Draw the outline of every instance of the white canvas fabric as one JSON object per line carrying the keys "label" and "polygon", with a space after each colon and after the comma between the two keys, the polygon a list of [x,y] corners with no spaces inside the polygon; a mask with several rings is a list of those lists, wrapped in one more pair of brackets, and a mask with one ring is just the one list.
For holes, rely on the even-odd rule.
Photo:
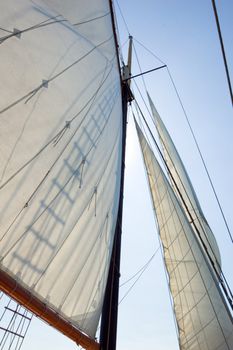
{"label": "white canvas fabric", "polygon": [[155,213],[159,227],[159,232],[163,248],[164,259],[169,279],[169,285],[173,301],[173,305],[178,327],[179,335],[180,350],[229,350],[233,349],[233,326],[232,319],[219,288],[217,279],[209,265],[208,261],[192,228],[188,221],[185,213],[168,181],[147,142],[138,126],[137,127],[138,133],[144,160]]}
{"label": "white canvas fabric", "polygon": [[89,1],[9,0],[0,3],[0,48],[1,52],[0,67],[0,134],[0,257],[1,269],[6,271],[28,290],[88,335],[94,338],[100,316],[110,259],[119,201],[122,131],[122,113],[120,79],[108,1],[99,0]]}
{"label": "white canvas fabric", "polygon": [[[192,226],[198,237],[200,232],[201,238],[208,251],[210,257],[219,275],[221,268],[221,259],[219,249],[214,235],[203,213],[198,199],[183,163],[169,134],[148,93],[148,97],[150,104],[152,113],[162,146],[164,157],[170,172],[169,174],[173,188],[177,195],[185,211],[189,221],[193,221]],[[175,187],[174,181],[177,185]],[[192,217],[191,219],[189,213],[190,213]]]}

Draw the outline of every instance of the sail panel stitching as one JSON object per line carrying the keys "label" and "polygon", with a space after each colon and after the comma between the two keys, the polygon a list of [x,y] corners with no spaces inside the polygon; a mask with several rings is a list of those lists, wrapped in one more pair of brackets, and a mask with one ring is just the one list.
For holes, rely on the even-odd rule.
{"label": "sail panel stitching", "polygon": [[[93,105],[96,98],[103,85],[109,76],[112,71],[113,65],[111,65],[108,73],[106,77],[104,77],[106,70],[107,67],[105,67],[103,77],[100,83],[100,84],[94,93],[90,98],[84,105],[80,110],[79,112],[75,114],[73,118],[70,120],[70,124],[72,122],[88,107],[87,111],[84,115],[75,131],[70,140],[73,138],[83,123]],[[24,164],[13,174],[2,184],[0,186],[0,190],[5,186],[16,176],[26,167],[42,153],[51,143],[52,145],[55,139],[56,141],[58,136],[66,129],[66,124],[58,133],[41,148],[35,155]],[[63,152],[65,150],[68,144],[64,148]]]}

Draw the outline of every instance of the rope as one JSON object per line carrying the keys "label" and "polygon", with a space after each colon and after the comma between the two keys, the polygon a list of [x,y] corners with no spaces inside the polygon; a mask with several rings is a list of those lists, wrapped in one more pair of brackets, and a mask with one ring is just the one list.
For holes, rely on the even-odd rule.
{"label": "rope", "polygon": [[125,26],[128,33],[129,36],[130,34],[129,27],[128,26],[122,11],[120,6],[118,0],[116,0],[116,3],[118,7],[119,11]]}
{"label": "rope", "polygon": [[158,247],[155,252],[150,258],[137,272],[124,282],[119,286],[122,287],[128,283],[133,279],[142,271],[146,269],[149,265],[151,261],[152,261],[156,254],[159,249],[159,247]]}
{"label": "rope", "polygon": [[227,61],[225,53],[224,45],[222,37],[220,25],[219,21],[218,16],[216,5],[214,0],[212,0],[212,4],[215,17],[218,33],[220,42],[223,59],[226,73],[229,90],[232,106],[233,104],[233,94],[231,84],[230,75],[229,73]]}
{"label": "rope", "polygon": [[143,274],[149,266],[151,262],[160,248],[160,245],[156,250],[155,252],[143,267],[139,270],[129,279],[123,283],[120,287],[121,287],[137,276],[139,274],[138,278],[135,281],[132,285],[126,292],[119,302],[119,306],[121,304],[123,300],[127,297],[130,292],[134,287],[136,284],[140,279]]}

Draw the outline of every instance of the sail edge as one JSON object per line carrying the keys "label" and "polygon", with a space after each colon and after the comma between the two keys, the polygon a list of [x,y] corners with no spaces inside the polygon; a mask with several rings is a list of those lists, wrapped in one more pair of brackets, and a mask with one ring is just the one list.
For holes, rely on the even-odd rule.
{"label": "sail edge", "polygon": [[28,310],[44,321],[49,324],[69,338],[86,349],[89,350],[100,350],[100,345],[96,341],[80,331],[69,322],[63,318],[56,312],[50,308],[49,308],[47,304],[42,301],[37,297],[27,290],[5,272],[2,270],[0,270],[0,289],[5,293],[12,298],[17,302],[24,305]]}

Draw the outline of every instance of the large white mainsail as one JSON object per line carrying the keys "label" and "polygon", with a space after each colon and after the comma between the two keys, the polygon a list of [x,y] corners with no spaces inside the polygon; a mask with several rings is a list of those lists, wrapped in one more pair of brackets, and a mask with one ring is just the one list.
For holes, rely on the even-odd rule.
{"label": "large white mainsail", "polygon": [[173,299],[174,307],[178,328],[180,349],[185,350],[189,349],[196,350],[231,350],[233,347],[233,325],[231,316],[218,286],[218,281],[205,256],[196,235],[187,218],[185,212],[175,194],[139,127],[137,126],[138,134],[144,159],[153,204],[159,227],[159,232],[163,247],[164,259],[169,278],[169,286]]}
{"label": "large white mainsail", "polygon": [[162,120],[159,115],[149,94],[147,93],[152,113],[162,146],[164,157],[168,167],[172,186],[180,200],[183,207],[190,221],[195,232],[197,232],[197,236],[200,234],[202,241],[205,245],[209,255],[219,274],[221,267],[221,259],[219,249],[214,235],[204,215],[197,197],[191,182],[182,161],[170,136]]}
{"label": "large white mainsail", "polygon": [[0,150],[0,243],[0,268],[46,305],[83,332],[94,338],[100,316],[111,253],[119,199],[122,127],[122,109],[119,70],[109,6],[109,1],[103,0],[88,1],[10,0],[0,4],[1,35],[0,40],[1,59],[0,66],[0,109],[1,127]]}

